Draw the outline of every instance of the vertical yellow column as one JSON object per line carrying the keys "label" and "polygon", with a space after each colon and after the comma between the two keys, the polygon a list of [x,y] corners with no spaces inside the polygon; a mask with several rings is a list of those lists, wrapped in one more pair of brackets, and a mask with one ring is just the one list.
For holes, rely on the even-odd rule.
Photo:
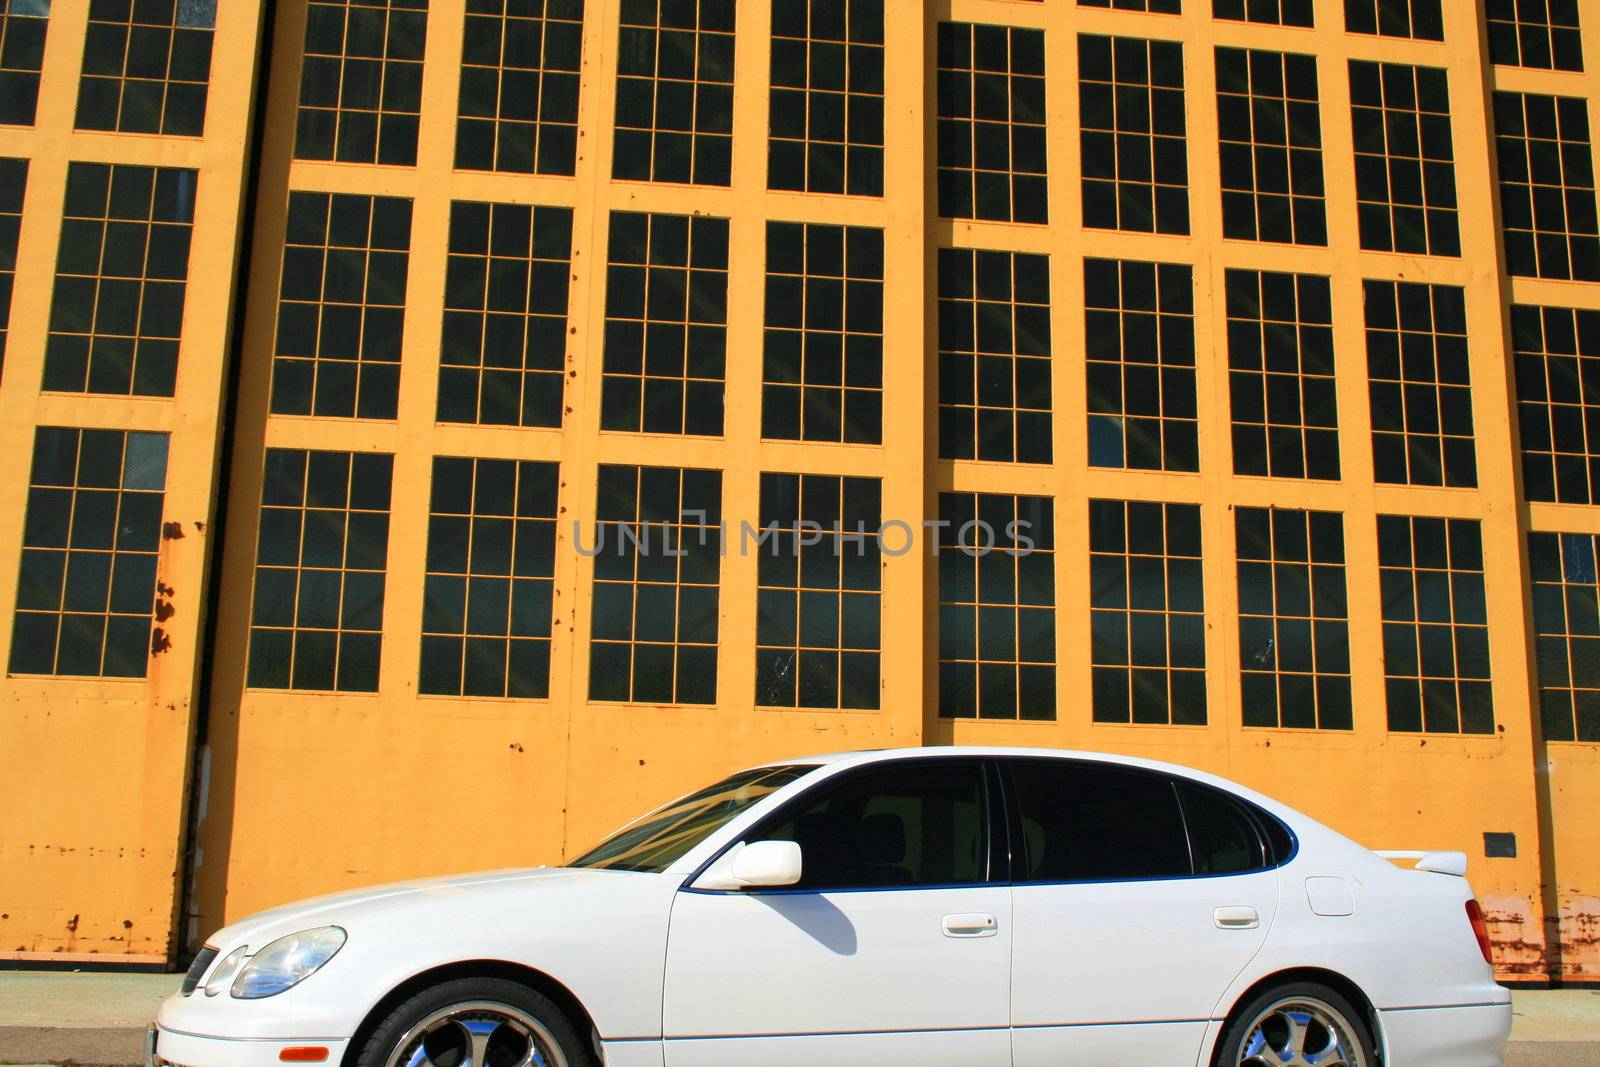
{"label": "vertical yellow column", "polygon": [[[1600,803],[1600,747],[1591,742],[1544,741],[1538,698],[1539,683],[1530,588],[1524,588],[1525,653],[1528,657],[1535,786],[1539,800],[1546,964],[1553,979],[1591,982],[1600,972],[1600,950],[1584,932],[1600,915],[1600,851],[1594,844],[1592,814]],[[1495,65],[1488,73],[1494,88],[1523,93],[1583,98],[1591,126],[1591,162],[1595,139],[1593,125],[1600,120],[1595,104],[1600,98],[1600,20],[1587,7],[1579,12],[1584,70],[1576,72]],[[1503,303],[1600,311],[1600,288],[1591,283],[1508,276],[1502,282]],[[1532,531],[1590,537],[1600,533],[1600,509],[1584,504],[1529,502],[1521,510],[1525,534]],[[1508,357],[1507,378],[1512,383],[1508,400],[1515,407],[1515,370]],[[1517,560],[1526,579],[1527,557]],[[1511,411],[1511,427],[1517,427],[1516,412]]]}
{"label": "vertical yellow column", "polygon": [[[0,475],[0,556],[19,558],[35,428],[49,426],[162,432],[169,438],[159,565],[162,613],[155,621],[144,679],[12,676],[0,680],[0,750],[11,756],[0,796],[0,897],[8,901],[0,926],[0,958],[168,963],[180,947],[174,935],[183,865],[191,750],[207,625],[209,562],[214,536],[219,440],[231,360],[234,293],[260,43],[260,8],[222,4],[217,14],[204,136],[191,138],[76,131],[74,119],[89,6],[86,0],[56,0],[50,16],[36,122],[32,128],[0,127],[0,155],[30,160],[4,377],[0,384],[0,445],[14,460]],[[172,398],[45,393],[40,390],[66,179],[70,162],[187,168],[198,173],[177,377]],[[0,649],[10,649],[18,570],[14,564],[0,570]]]}

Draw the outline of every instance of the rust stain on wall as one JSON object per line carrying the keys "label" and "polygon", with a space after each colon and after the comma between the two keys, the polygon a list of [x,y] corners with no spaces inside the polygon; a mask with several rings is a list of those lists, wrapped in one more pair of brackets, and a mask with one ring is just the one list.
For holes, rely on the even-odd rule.
{"label": "rust stain on wall", "polygon": [[1542,920],[1532,901],[1520,896],[1505,894],[1489,894],[1480,899],[1490,936],[1494,970],[1499,978],[1545,978],[1549,971]]}
{"label": "rust stain on wall", "polygon": [[1593,981],[1600,978],[1600,897],[1584,895],[1566,896],[1561,902],[1558,920],[1559,952],[1559,977],[1565,980]]}

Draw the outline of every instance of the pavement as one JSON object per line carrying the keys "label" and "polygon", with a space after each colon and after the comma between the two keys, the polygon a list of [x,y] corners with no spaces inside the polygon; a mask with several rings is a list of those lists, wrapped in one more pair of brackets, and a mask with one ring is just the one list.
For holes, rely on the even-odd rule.
{"label": "pavement", "polygon": [[[0,1064],[51,1065],[106,1065],[124,1067],[142,1064],[144,1027],[162,1000],[178,988],[182,976],[170,975],[0,971]],[[1600,1067],[1600,990],[1514,991],[1514,1027],[1504,1067]]]}

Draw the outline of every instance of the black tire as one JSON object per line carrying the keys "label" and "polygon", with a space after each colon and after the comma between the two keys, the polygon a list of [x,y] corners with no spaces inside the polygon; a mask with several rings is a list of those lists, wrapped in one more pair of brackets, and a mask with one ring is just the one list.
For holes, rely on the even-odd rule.
{"label": "black tire", "polygon": [[[1343,1024],[1352,1052],[1359,1050],[1363,1067],[1379,1067],[1371,1025],[1364,1011],[1359,1009],[1343,994],[1323,984],[1306,981],[1296,981],[1269,987],[1239,1005],[1230,1017],[1220,1039],[1212,1062],[1215,1067],[1238,1067],[1242,1064],[1253,1066],[1256,1060],[1244,1058],[1246,1042],[1251,1038],[1259,1022],[1276,1007],[1294,1002],[1329,1012]],[[1266,1059],[1261,1063],[1278,1063],[1277,1059]]]}
{"label": "black tire", "polygon": [[[595,1067],[588,1041],[582,1037],[570,1019],[550,999],[526,985],[503,978],[469,977],[445,981],[417,992],[393,1009],[367,1040],[355,1062],[356,1067],[385,1067],[396,1053],[416,1040],[415,1028],[442,1013],[467,1005],[488,1005],[509,1010],[536,1024],[535,1033],[569,1067]],[[491,1055],[488,1067],[494,1067],[495,1056]]]}

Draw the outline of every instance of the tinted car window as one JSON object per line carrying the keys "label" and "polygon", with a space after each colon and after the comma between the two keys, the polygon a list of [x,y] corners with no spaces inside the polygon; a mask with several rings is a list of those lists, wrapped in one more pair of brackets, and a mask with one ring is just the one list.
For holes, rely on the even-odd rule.
{"label": "tinted car window", "polygon": [[978,764],[930,764],[911,760],[903,765],[854,776],[793,811],[751,840],[793,840],[801,845],[803,876],[795,888],[819,890],[978,883],[988,880],[987,817],[981,768]]}
{"label": "tinted car window", "polygon": [[1184,781],[1178,786],[1189,836],[1194,869],[1196,874],[1221,874],[1263,869],[1266,865],[1262,841],[1255,819],[1240,803],[1215,790]]}
{"label": "tinted car window", "polygon": [[1258,818],[1265,832],[1267,855],[1267,863],[1274,866],[1287,862],[1295,850],[1295,840],[1286,826],[1276,818],[1261,812],[1257,809]]}
{"label": "tinted car window", "polygon": [[1190,857],[1178,800],[1172,782],[1157,776],[1091,764],[1062,761],[1020,761],[1011,765],[1011,774],[1019,804],[1023,835],[1026,881],[1083,881],[1140,879],[1190,875]]}
{"label": "tinted car window", "polygon": [[748,769],[639,818],[572,862],[568,866],[660,873],[729,821],[780,788],[817,769],[815,765],[786,765]]}

